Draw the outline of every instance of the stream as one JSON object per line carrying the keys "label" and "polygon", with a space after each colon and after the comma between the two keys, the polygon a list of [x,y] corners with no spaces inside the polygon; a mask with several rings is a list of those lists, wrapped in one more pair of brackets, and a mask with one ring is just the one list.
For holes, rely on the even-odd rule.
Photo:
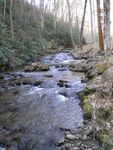
{"label": "stream", "polygon": [[[81,108],[79,104],[80,100],[77,94],[80,91],[85,88],[85,84],[80,82],[83,75],[83,73],[75,72],[70,71],[68,65],[71,63],[79,63],[81,60],[74,60],[70,54],[66,52],[61,52],[56,54],[52,54],[42,57],[40,61],[41,63],[51,65],[49,71],[29,72],[20,71],[7,73],[3,74],[4,78],[0,80],[0,140],[0,150],[61,150],[60,146],[57,146],[59,141],[63,139],[65,135],[64,131],[71,131],[69,130],[75,131],[79,128],[83,126],[83,113]],[[28,78],[34,80],[38,80],[42,81],[40,85],[36,86],[35,85],[27,84],[16,85],[12,82],[16,79],[14,78],[19,79],[24,78]],[[59,64],[56,66],[53,64]]]}

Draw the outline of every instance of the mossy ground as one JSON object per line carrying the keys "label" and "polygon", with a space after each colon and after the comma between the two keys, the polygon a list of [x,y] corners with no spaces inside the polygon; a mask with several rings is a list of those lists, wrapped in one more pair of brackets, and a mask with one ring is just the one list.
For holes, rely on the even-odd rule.
{"label": "mossy ground", "polygon": [[93,108],[90,102],[89,103],[88,95],[94,92],[94,91],[87,88],[85,88],[83,92],[82,90],[79,94],[82,101],[81,100],[81,105],[83,109],[84,113],[84,118],[87,119],[91,119],[92,118]]}

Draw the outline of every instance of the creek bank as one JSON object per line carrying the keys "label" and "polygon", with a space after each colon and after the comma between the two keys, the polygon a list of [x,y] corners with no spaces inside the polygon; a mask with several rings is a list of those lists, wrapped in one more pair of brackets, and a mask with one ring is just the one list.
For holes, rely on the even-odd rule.
{"label": "creek bank", "polygon": [[84,111],[84,117],[86,121],[87,119],[89,123],[87,124],[91,123],[93,128],[93,133],[94,137],[93,138],[99,142],[101,146],[101,149],[108,150],[112,150],[113,148],[113,60],[112,62],[113,57],[112,54],[109,58],[109,63],[105,60],[104,56],[97,50],[95,52],[93,56],[92,55],[92,49],[84,49],[82,50],[77,52],[73,52],[73,56],[78,59],[85,58],[87,60],[84,66],[85,70],[86,68],[86,73],[82,81],[87,83],[87,85],[85,89],[79,93],[79,95],[81,98],[81,105]]}

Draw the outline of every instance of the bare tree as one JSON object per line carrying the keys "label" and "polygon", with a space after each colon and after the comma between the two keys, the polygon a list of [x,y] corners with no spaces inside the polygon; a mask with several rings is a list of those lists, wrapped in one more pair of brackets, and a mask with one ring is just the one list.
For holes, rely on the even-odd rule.
{"label": "bare tree", "polygon": [[34,11],[30,13],[33,13],[34,18],[36,21],[36,13],[35,4],[35,0],[31,0],[31,10]]}
{"label": "bare tree", "polygon": [[72,21],[71,10],[69,0],[67,0],[68,10],[69,19],[70,29],[70,35],[72,43],[75,49],[75,47],[76,47],[73,36],[73,30],[72,26],[73,28]]}
{"label": "bare tree", "polygon": [[58,10],[59,6],[59,0],[54,0],[54,26],[56,31],[56,29],[57,17]]}
{"label": "bare tree", "polygon": [[23,14],[24,4],[24,0],[20,0],[21,10],[20,17],[21,15],[21,22],[22,20]]}
{"label": "bare tree", "polygon": [[6,0],[4,0],[4,9],[3,20],[5,20],[6,10]]}
{"label": "bare tree", "polygon": [[97,12],[98,24],[98,28],[99,42],[99,47],[102,51],[104,49],[104,45],[103,36],[102,27],[102,23],[100,23],[104,20],[103,19],[101,15],[101,11],[102,11],[100,8],[100,0],[96,0],[97,4]]}
{"label": "bare tree", "polygon": [[110,0],[104,0],[104,17],[105,15],[104,20],[104,45],[105,55],[107,56],[109,54],[110,50]]}
{"label": "bare tree", "polygon": [[87,0],[85,0],[84,10],[83,15],[81,26],[80,37],[80,41],[82,46],[83,40],[83,34],[84,28],[85,16],[86,12]]}
{"label": "bare tree", "polygon": [[11,32],[12,42],[14,39],[14,28],[13,23],[12,12],[12,8],[13,0],[10,0],[10,20],[11,28]]}
{"label": "bare tree", "polygon": [[89,0],[90,4],[90,10],[91,22],[91,32],[92,42],[94,42],[94,37],[93,24],[93,17],[92,6],[92,2],[93,1]]}
{"label": "bare tree", "polygon": [[41,27],[43,31],[44,28],[44,0],[40,0],[40,4],[41,16]]}

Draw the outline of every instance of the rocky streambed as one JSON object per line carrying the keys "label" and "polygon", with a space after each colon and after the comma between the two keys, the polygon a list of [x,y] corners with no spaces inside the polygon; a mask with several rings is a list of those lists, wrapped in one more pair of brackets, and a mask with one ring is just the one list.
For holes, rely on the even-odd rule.
{"label": "rocky streambed", "polygon": [[29,66],[25,67],[25,71],[20,70],[20,71],[1,74],[0,77],[0,140],[0,150],[62,150],[80,150],[78,149],[87,150],[99,150],[100,148],[97,142],[93,139],[92,131],[92,127],[90,124],[88,127],[83,125],[84,120],[83,117],[83,112],[80,106],[80,99],[77,93],[84,89],[86,85],[80,81],[83,75],[82,71],[85,71],[83,66],[84,60],[76,60],[72,57],[68,51],[42,57],[38,63],[36,62]]}

